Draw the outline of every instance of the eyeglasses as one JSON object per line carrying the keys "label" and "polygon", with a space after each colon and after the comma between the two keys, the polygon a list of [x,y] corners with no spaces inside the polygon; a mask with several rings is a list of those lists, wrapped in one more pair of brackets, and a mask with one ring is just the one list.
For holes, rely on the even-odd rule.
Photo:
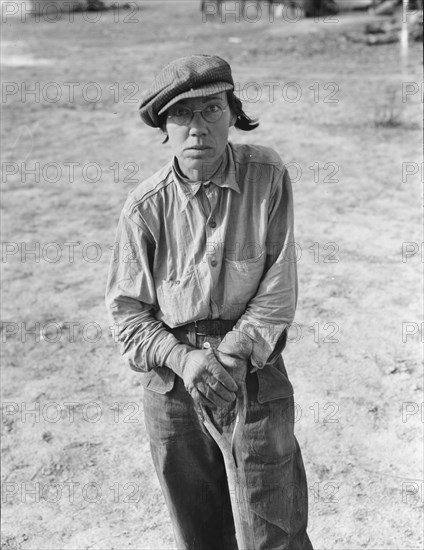
{"label": "eyeglasses", "polygon": [[189,125],[193,119],[194,113],[199,112],[204,120],[211,123],[216,122],[221,119],[222,115],[227,110],[216,104],[210,104],[203,109],[193,110],[184,106],[179,106],[171,107],[168,111],[167,118],[178,125]]}

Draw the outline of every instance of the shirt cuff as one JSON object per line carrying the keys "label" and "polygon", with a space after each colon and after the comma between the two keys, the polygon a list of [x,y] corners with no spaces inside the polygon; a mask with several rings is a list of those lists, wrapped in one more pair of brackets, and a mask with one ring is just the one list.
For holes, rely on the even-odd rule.
{"label": "shirt cuff", "polygon": [[[268,352],[268,349],[264,349],[259,343],[254,341],[251,337],[242,331],[233,329],[233,330],[227,333],[222,343],[224,345],[222,351],[230,355],[242,357],[249,360],[254,368],[253,371],[263,368],[271,352]],[[217,348],[220,352],[221,345]]]}
{"label": "shirt cuff", "polygon": [[236,330],[231,330],[226,334],[221,343],[218,347],[218,351],[221,351],[226,354],[241,357],[245,359],[250,359],[253,343],[251,338],[247,335],[240,331]]}
{"label": "shirt cuff", "polygon": [[257,348],[259,347],[254,345],[252,354],[250,359],[251,363],[255,369],[262,369],[265,365],[267,361],[268,355],[265,355],[262,350],[261,350]]}
{"label": "shirt cuff", "polygon": [[244,339],[250,338],[252,345],[250,359],[253,366],[257,369],[262,369],[266,364],[275,362],[276,357],[271,357],[280,336],[285,327],[282,325],[278,326],[252,323],[243,320],[238,322],[234,330],[234,331],[243,334]]}

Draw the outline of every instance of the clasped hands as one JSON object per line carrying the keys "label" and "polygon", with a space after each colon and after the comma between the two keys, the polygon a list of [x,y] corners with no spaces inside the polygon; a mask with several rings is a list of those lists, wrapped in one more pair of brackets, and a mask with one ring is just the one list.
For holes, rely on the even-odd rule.
{"label": "clasped hands", "polygon": [[250,350],[244,346],[233,346],[230,342],[223,340],[215,351],[211,349],[187,351],[181,358],[180,368],[178,374],[182,377],[185,387],[195,402],[211,406],[224,407],[236,399],[236,395],[241,385],[245,381],[247,369],[247,361],[250,356]]}

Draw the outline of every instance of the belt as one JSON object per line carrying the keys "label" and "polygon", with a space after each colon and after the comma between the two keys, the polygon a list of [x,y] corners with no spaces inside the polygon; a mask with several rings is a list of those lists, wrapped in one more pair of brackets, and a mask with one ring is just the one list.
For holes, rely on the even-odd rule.
{"label": "belt", "polygon": [[237,320],[217,319],[208,319],[204,320],[200,320],[170,329],[172,333],[182,333],[187,335],[204,336],[223,336],[232,329],[237,322]]}

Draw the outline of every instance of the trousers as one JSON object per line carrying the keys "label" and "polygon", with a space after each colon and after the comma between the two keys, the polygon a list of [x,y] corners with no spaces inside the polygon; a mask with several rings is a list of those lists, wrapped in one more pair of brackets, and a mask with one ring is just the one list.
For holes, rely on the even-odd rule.
{"label": "trousers", "polygon": [[[160,394],[145,388],[143,397],[145,420],[153,461],[170,515],[178,550],[238,550],[226,470],[222,454],[217,444],[205,427],[194,403],[180,378],[176,377],[175,385],[169,393]],[[236,455],[244,470],[246,487],[239,488],[247,502],[250,514],[250,539],[253,547],[244,550],[313,550],[307,533],[308,501],[306,476],[300,449],[294,434],[294,404],[292,396],[263,403],[257,402],[258,382],[256,373],[248,373],[246,378],[247,400],[246,415],[242,436],[237,442]],[[223,433],[232,433],[236,419],[236,406],[233,402],[226,407],[209,409],[210,416]]]}

